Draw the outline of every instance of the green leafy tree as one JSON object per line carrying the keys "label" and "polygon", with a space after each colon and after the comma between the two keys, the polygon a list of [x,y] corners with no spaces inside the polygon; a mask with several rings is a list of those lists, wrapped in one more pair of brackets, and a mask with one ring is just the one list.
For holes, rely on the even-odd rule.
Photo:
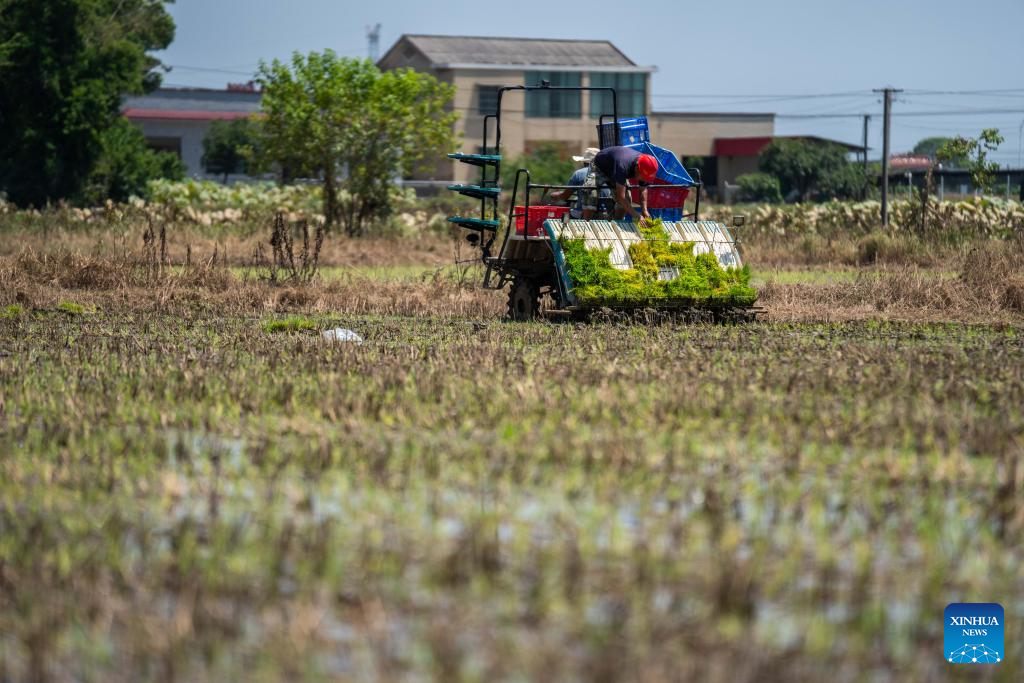
{"label": "green leafy tree", "polygon": [[507,163],[502,163],[502,187],[510,191],[513,187],[518,169],[523,168],[529,169],[532,183],[541,184],[563,185],[567,182],[578,166],[557,142],[540,142],[529,154],[521,155],[512,159]]}
{"label": "green leafy tree", "polygon": [[[404,69],[382,72],[369,60],[341,58],[329,50],[322,53],[294,54],[289,65],[276,60],[260,65],[257,79],[263,90],[260,148],[264,158],[277,164],[283,175],[313,171],[322,178],[324,190],[324,213],[329,227],[340,221],[350,235],[363,234],[372,222],[384,219],[394,210],[391,199],[394,178],[410,174],[421,165],[432,165],[440,155],[454,147],[452,126],[458,116],[449,109],[455,89],[426,74]],[[342,203],[339,190],[347,192]]]}
{"label": "green leafy tree", "polygon": [[149,181],[156,178],[179,180],[184,178],[186,171],[184,163],[174,153],[157,151],[147,148],[142,132],[125,118],[120,118],[102,134],[102,154],[86,180],[81,196],[84,202],[94,205],[100,204],[106,199],[123,202],[134,196],[147,196]]}
{"label": "green leafy tree", "polygon": [[159,85],[158,60],[147,53],[168,47],[174,35],[174,23],[164,6],[168,0],[0,0],[0,190],[18,205],[42,205],[58,199],[78,198],[104,151],[106,132],[119,123],[121,99],[125,94],[141,94]]}
{"label": "green leafy tree", "polygon": [[930,137],[922,139],[916,144],[912,150],[913,155],[926,156],[932,159],[936,159],[939,149],[951,140],[951,138],[938,136],[940,137]]}
{"label": "green leafy tree", "polygon": [[945,164],[960,159],[963,167],[970,171],[974,186],[983,192],[992,190],[995,173],[1000,169],[996,162],[988,162],[987,153],[997,149],[1004,139],[995,128],[983,129],[978,138],[969,138],[958,136],[948,141],[939,148],[936,159]]}
{"label": "green leafy tree", "polygon": [[846,149],[841,145],[821,141],[790,139],[776,139],[762,150],[759,161],[760,170],[779,179],[783,194],[788,195],[795,191],[802,202],[815,198],[851,198],[859,196],[864,186],[863,174],[858,165],[848,160]]}
{"label": "green leafy tree", "polygon": [[255,123],[248,119],[238,119],[231,121],[216,121],[212,123],[208,132],[203,141],[203,155],[200,163],[208,173],[222,175],[226,184],[229,174],[248,172],[256,144]]}
{"label": "green leafy tree", "polygon": [[736,179],[739,187],[738,196],[739,201],[751,202],[781,203],[783,199],[779,180],[775,176],[765,173],[753,173],[741,175]]}

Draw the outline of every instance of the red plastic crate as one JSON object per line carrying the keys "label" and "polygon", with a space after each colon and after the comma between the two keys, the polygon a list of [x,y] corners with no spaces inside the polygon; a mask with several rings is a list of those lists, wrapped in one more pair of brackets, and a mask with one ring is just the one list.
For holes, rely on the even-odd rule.
{"label": "red plastic crate", "polygon": [[[669,184],[664,181],[656,179],[648,186],[648,208],[681,208],[688,196],[690,190],[683,188],[672,188],[658,189],[656,186],[660,184]],[[631,189],[632,200],[635,204],[639,204],[640,200],[640,188]]]}
{"label": "red plastic crate", "polygon": [[[527,222],[530,237],[539,237],[546,236],[543,227],[544,220],[555,219],[560,219],[569,212],[569,207],[561,206],[547,206],[541,205],[536,206],[530,205],[526,224]],[[522,216],[516,217],[516,234],[522,236],[524,233],[524,220]],[[523,206],[516,206],[514,210],[515,214],[521,214],[525,211]]]}

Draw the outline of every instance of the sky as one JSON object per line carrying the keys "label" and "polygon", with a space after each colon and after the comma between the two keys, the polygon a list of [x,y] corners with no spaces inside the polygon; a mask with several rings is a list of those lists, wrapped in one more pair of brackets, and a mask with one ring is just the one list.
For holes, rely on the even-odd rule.
{"label": "sky", "polygon": [[1017,168],[1024,109],[1024,0],[773,0],[605,2],[564,2],[521,0],[515,2],[394,0],[179,0],[168,7],[178,26],[174,43],[158,55],[172,69],[165,77],[166,85],[216,87],[249,79],[260,60],[285,59],[293,53],[331,49],[344,56],[367,57],[367,27],[379,23],[381,55],[404,33],[610,40],[637,64],[658,67],[652,78],[653,111],[760,111],[777,113],[777,135],[813,134],[859,144],[863,123],[861,117],[807,118],[820,115],[871,114],[869,141],[872,158],[880,157],[882,98],[871,90],[888,86],[904,89],[893,104],[892,153],[906,152],[922,137],[961,134],[975,137],[983,127],[997,127],[1006,139],[992,159]]}

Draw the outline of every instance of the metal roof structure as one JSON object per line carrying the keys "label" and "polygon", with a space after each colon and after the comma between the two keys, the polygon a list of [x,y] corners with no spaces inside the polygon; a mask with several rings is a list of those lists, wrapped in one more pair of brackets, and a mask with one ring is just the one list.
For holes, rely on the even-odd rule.
{"label": "metal roof structure", "polygon": [[259,112],[260,108],[261,94],[257,92],[236,90],[218,90],[195,88],[162,88],[146,95],[126,97],[122,104],[123,113],[130,119],[196,120],[200,121],[219,120],[230,120],[248,117]]}
{"label": "metal roof structure", "polygon": [[396,50],[402,50],[405,56],[410,56],[409,51],[419,52],[434,68],[522,69],[526,67],[551,70],[585,69],[595,71],[640,72],[653,72],[655,67],[638,66],[608,40],[577,40],[495,37],[453,36],[405,34],[392,46],[379,62],[386,63]]}

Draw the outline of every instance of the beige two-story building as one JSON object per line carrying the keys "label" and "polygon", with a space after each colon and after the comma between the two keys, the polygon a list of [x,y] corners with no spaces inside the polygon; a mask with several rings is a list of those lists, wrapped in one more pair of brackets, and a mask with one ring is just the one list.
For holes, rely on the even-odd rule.
{"label": "beige two-story building", "polygon": [[[616,88],[619,117],[648,116],[652,143],[671,150],[681,158],[701,157],[705,183],[712,189],[756,167],[756,152],[749,158],[717,158],[716,139],[774,136],[774,115],[738,113],[660,113],[651,111],[651,76],[656,67],[636,64],[608,40],[562,40],[457,36],[403,35],[378,62],[382,69],[409,68],[425,72],[455,87],[454,107],[460,116],[455,129],[461,140],[461,152],[479,152],[483,142],[483,115],[493,113],[500,86],[538,85],[545,80],[553,86],[599,86]],[[556,143],[568,156],[597,143],[597,117],[612,110],[608,92],[506,92],[502,102],[502,153],[512,157],[529,152],[541,143]],[[445,160],[423,178],[440,182],[467,181],[476,176],[475,168]],[[488,132],[488,145],[494,146],[493,124]]]}

